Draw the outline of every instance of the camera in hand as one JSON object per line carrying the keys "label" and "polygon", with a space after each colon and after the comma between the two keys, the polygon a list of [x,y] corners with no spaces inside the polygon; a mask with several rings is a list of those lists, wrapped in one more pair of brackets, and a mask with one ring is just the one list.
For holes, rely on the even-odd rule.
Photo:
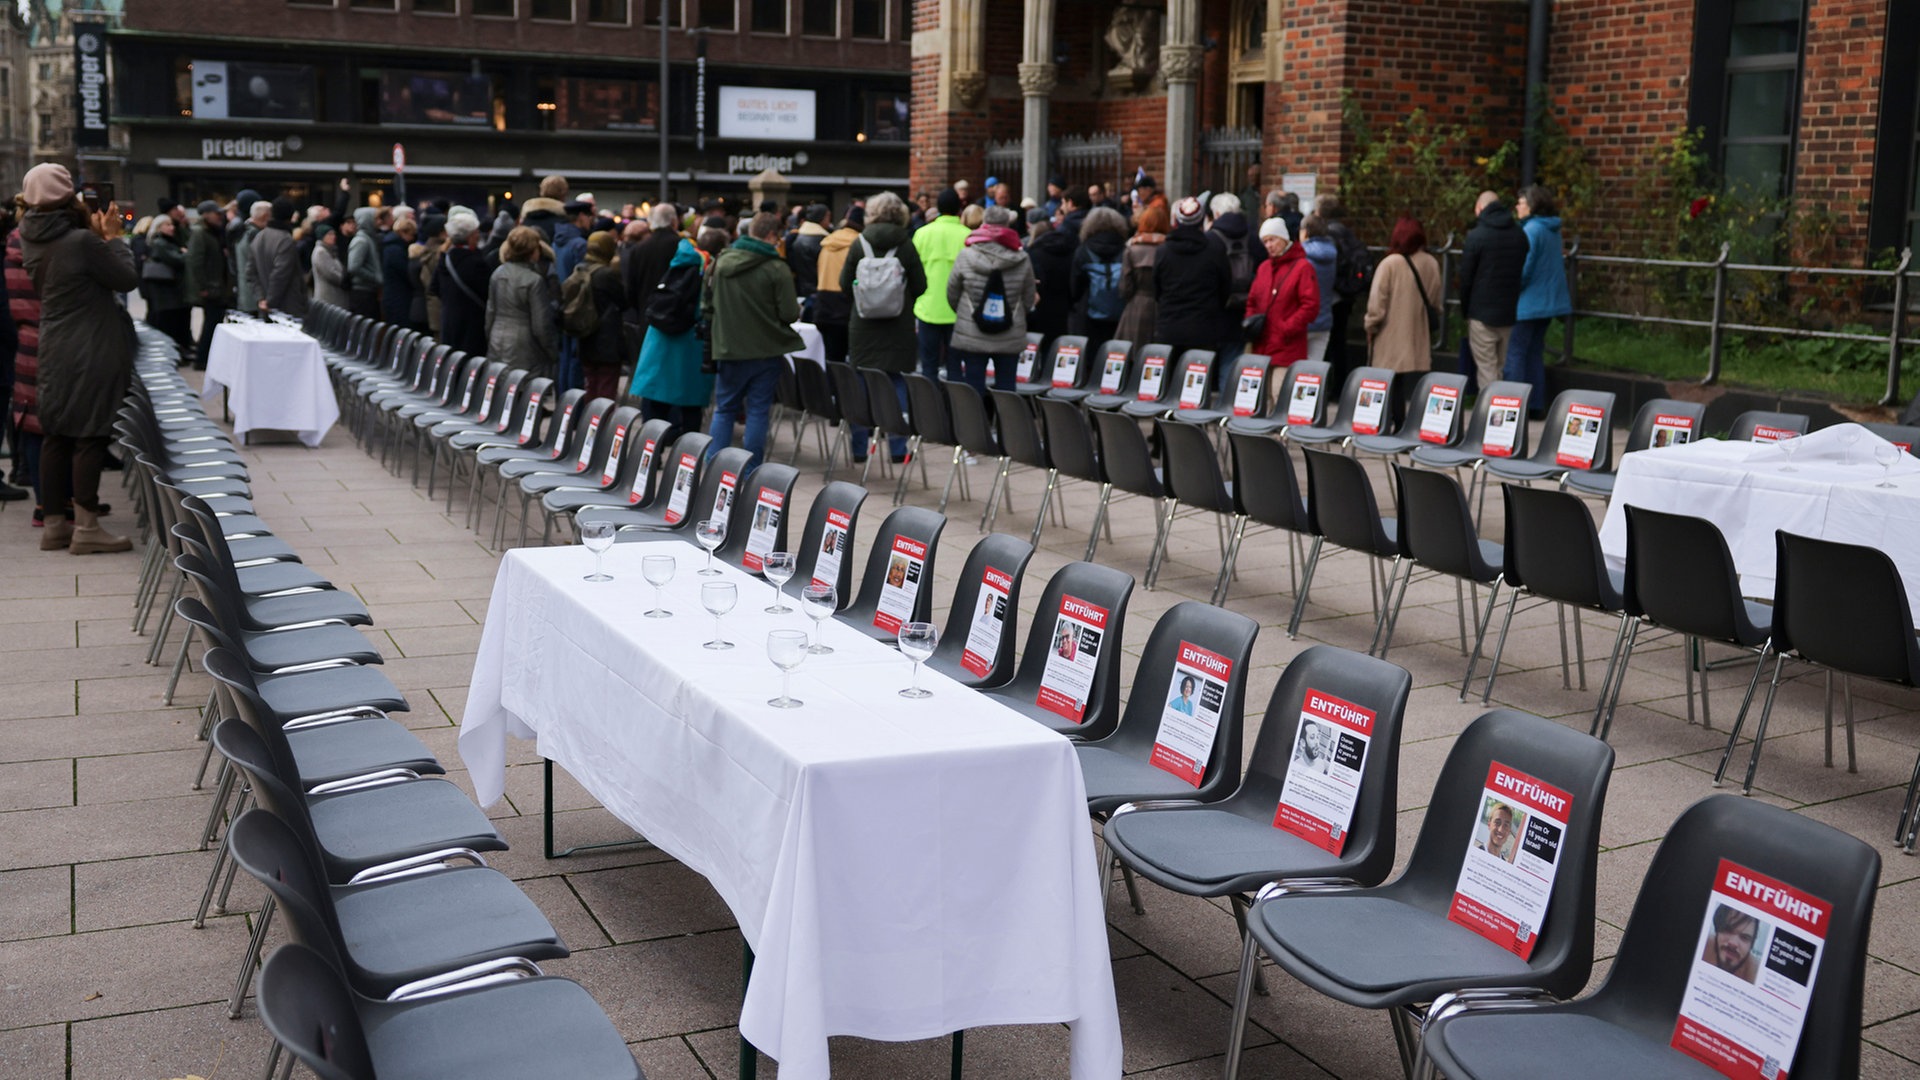
{"label": "camera in hand", "polygon": [[81,196],[88,209],[96,212],[105,210],[115,202],[115,194],[114,185],[110,182],[90,182],[82,185],[80,189]]}

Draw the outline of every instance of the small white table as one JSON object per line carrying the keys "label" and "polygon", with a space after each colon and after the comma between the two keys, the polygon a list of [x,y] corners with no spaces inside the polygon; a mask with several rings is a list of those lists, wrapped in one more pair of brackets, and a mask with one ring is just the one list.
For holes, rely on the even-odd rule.
{"label": "small white table", "polygon": [[1920,460],[1903,453],[1891,469],[1892,488],[1876,487],[1888,471],[1874,459],[1874,449],[1885,441],[1858,425],[1842,424],[1807,434],[1791,455],[1778,444],[1709,440],[1624,455],[1600,536],[1609,566],[1620,570],[1626,563],[1625,505],[1704,518],[1716,524],[1726,538],[1746,596],[1770,600],[1774,594],[1776,554],[1775,530],[1877,548],[1887,553],[1900,570],[1916,615],[1920,617]]}
{"label": "small white table", "polygon": [[296,327],[255,321],[222,323],[214,329],[202,393],[205,398],[227,389],[235,436],[243,441],[251,430],[281,430],[294,432],[307,447],[317,447],[330,427],[339,420],[339,410],[318,341]]}
{"label": "small white table", "polygon": [[[699,577],[705,552],[680,540],[614,545],[604,558],[613,583],[586,583],[594,558],[582,547],[508,551],[496,580],[458,740],[482,805],[502,795],[507,736],[538,740],[538,753],[570,771],[612,814],[709,880],[734,914],[755,959],[739,1022],[742,1035],[779,1062],[785,1080],[827,1077],[830,1034],[899,1041],[932,1038],[978,1026],[1066,1022],[1071,1025],[1071,1075],[1078,1080],[1116,1080],[1122,1071],[1120,1032],[1103,908],[1081,773],[1073,746],[1054,732],[929,669],[920,673],[931,699],[903,699],[911,667],[899,653],[832,619],[821,627],[832,656],[810,656],[791,679],[802,709],[772,709],[781,681],[764,648],[769,629],[812,627],[789,588],[790,615],[768,615],[772,586],[722,562],[723,578]],[[700,582],[735,582],[739,603],[723,620],[732,650],[706,650],[715,622],[699,602]],[[640,575],[643,555],[674,554],[679,569],[665,592],[672,619],[646,619],[654,591]]]}

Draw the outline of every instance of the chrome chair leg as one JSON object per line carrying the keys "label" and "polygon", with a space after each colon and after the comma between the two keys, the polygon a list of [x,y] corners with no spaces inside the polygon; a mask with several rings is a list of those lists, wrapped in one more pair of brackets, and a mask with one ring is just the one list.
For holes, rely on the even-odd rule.
{"label": "chrome chair leg", "polygon": [[228,1003],[228,1015],[230,1019],[238,1019],[242,1010],[242,1005],[269,926],[276,907],[275,897],[269,894],[256,916],[256,924],[245,952],[232,994]]}

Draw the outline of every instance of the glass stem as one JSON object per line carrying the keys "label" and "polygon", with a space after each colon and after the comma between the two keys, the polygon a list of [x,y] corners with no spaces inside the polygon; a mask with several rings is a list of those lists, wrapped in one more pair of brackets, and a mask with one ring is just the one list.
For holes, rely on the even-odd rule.
{"label": "glass stem", "polygon": [[912,684],[912,689],[917,697],[920,690],[918,683],[918,676],[920,668],[920,661],[916,659],[913,663]]}
{"label": "glass stem", "polygon": [[715,639],[716,643],[720,643],[724,641],[722,625],[720,615],[715,615],[716,624]]}
{"label": "glass stem", "polygon": [[710,574],[713,570],[714,548],[707,548],[708,560],[705,569]]}
{"label": "glass stem", "polygon": [[786,701],[791,700],[790,689],[790,674],[787,670],[783,669],[782,674],[782,686],[781,697],[782,701]]}

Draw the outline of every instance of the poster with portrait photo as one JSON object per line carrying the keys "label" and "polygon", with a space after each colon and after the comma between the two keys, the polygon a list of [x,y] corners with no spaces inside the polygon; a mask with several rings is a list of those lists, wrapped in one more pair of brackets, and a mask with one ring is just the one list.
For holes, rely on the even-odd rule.
{"label": "poster with portrait photo", "polygon": [[1064,344],[1057,347],[1052,377],[1052,386],[1056,388],[1071,388],[1077,383],[1081,352],[1080,345]]}
{"label": "poster with portrait photo", "polygon": [[751,572],[760,573],[764,568],[765,556],[773,550],[783,515],[784,495],[776,489],[764,486],[759,489],[751,521],[748,541],[742,559],[744,567]]}
{"label": "poster with portrait photo", "polygon": [[1143,362],[1142,374],[1137,390],[1137,399],[1141,401],[1155,401],[1159,399],[1166,371],[1167,359],[1163,356],[1147,356]]}
{"label": "poster with portrait photo", "polygon": [[1232,406],[1233,415],[1237,417],[1251,417],[1259,410],[1262,389],[1267,375],[1267,366],[1263,363],[1243,365],[1240,370]]}
{"label": "poster with portrait photo", "polygon": [[647,439],[643,444],[641,458],[634,474],[634,479],[627,497],[630,505],[639,503],[645,496],[647,486],[651,476],[651,470],[657,447],[657,439]]}
{"label": "poster with portrait photo", "polygon": [[921,584],[927,552],[926,544],[904,536],[895,536],[873,622],[874,626],[888,633],[897,633],[902,625],[912,620],[915,602]]}
{"label": "poster with portrait photo", "polygon": [[1086,707],[1102,648],[1108,609],[1067,594],[1062,599],[1035,703],[1078,724],[1084,721]]}
{"label": "poster with portrait photo", "polygon": [[1496,761],[1490,765],[1448,917],[1523,959],[1530,957],[1546,914],[1559,863],[1572,798],[1567,792]]}
{"label": "poster with portrait photo", "polygon": [[848,512],[837,509],[828,509],[826,525],[822,533],[821,548],[815,563],[811,584],[838,586],[840,582],[840,572],[851,527],[851,518]]}
{"label": "poster with portrait photo", "polygon": [[1591,468],[1596,458],[1599,440],[1606,412],[1601,406],[1573,403],[1570,407],[1556,452],[1556,464],[1566,468],[1582,469]]}
{"label": "poster with portrait photo", "polygon": [[1216,740],[1223,705],[1233,667],[1231,659],[1189,642],[1181,641],[1170,679],[1158,732],[1149,763],[1195,787],[1200,786]]}
{"label": "poster with portrait photo", "polygon": [[1489,408],[1481,450],[1486,456],[1508,458],[1513,456],[1522,430],[1525,402],[1520,396],[1492,395],[1489,399]]}
{"label": "poster with portrait photo", "polygon": [[1099,386],[1100,392],[1110,394],[1117,393],[1122,389],[1126,373],[1128,358],[1127,352],[1120,350],[1113,350],[1107,354],[1103,367]]}
{"label": "poster with portrait photo", "polygon": [[698,468],[698,461],[696,455],[689,453],[681,455],[672,481],[665,520],[668,525],[677,523],[685,518],[692,491],[694,476]]}
{"label": "poster with portrait photo", "polygon": [[1657,414],[1655,417],[1650,447],[1654,449],[1687,444],[1691,439],[1695,419],[1689,416],[1665,414]]}
{"label": "poster with portrait photo", "polygon": [[1272,824],[1338,856],[1347,842],[1377,716],[1371,709],[1310,688],[1304,696],[1289,765]]}
{"label": "poster with portrait photo", "polygon": [[723,470],[720,483],[717,487],[709,518],[727,522],[738,484],[738,473]]}
{"label": "poster with portrait photo", "polygon": [[627,425],[617,425],[611,441],[608,454],[603,465],[603,470],[600,480],[600,486],[604,488],[611,484],[619,472],[620,456],[628,431]]}
{"label": "poster with portrait photo", "polygon": [[1316,416],[1323,387],[1323,376],[1316,374],[1301,373],[1294,377],[1293,388],[1289,398],[1286,419],[1289,424],[1310,424]]}
{"label": "poster with portrait photo", "polygon": [[1009,573],[989,565],[984,570],[978,601],[961,658],[961,665],[975,677],[984,677],[990,673],[1003,636],[1013,582]]}
{"label": "poster with portrait photo", "polygon": [[1029,340],[1023,347],[1018,357],[1016,371],[1016,384],[1031,384],[1038,355],[1038,344]]}
{"label": "poster with portrait photo", "polygon": [[1208,386],[1210,367],[1209,363],[1196,361],[1186,364],[1182,385],[1177,404],[1179,409],[1188,409],[1199,408],[1204,402]]}
{"label": "poster with portrait photo", "polygon": [[1456,386],[1434,385],[1429,393],[1418,437],[1424,442],[1443,446],[1452,436],[1461,390]]}
{"label": "poster with portrait photo", "polygon": [[1389,396],[1389,381],[1363,378],[1356,397],[1352,425],[1353,432],[1358,435],[1374,435],[1380,433]]}

